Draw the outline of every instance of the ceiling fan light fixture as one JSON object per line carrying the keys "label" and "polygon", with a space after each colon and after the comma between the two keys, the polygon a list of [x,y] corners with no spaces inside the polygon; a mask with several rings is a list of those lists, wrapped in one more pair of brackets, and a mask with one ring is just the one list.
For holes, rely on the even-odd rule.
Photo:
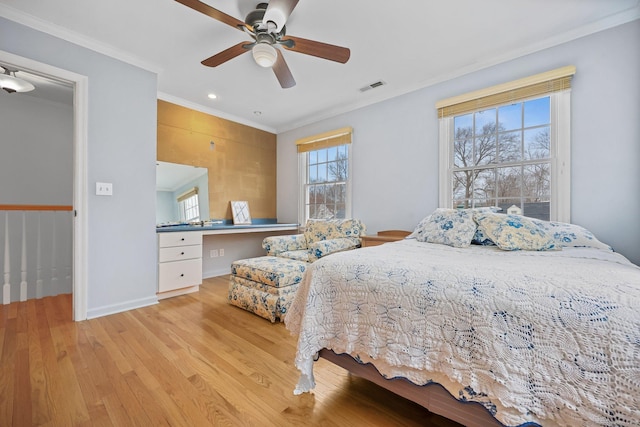
{"label": "ceiling fan light fixture", "polygon": [[0,87],[4,90],[9,93],[20,92],[27,92],[31,91],[35,89],[34,85],[22,79],[15,77],[16,70],[11,69],[4,67],[4,74],[0,74]]}
{"label": "ceiling fan light fixture", "polygon": [[259,66],[263,67],[268,68],[272,67],[275,63],[278,55],[277,51],[274,47],[267,43],[257,43],[252,49],[252,54],[255,61]]}

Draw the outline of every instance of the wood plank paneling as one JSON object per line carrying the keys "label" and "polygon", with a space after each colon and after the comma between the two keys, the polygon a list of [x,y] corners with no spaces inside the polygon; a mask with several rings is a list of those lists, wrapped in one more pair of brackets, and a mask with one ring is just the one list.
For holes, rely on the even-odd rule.
{"label": "wood plank paneling", "polygon": [[[209,200],[210,217],[232,219],[229,203],[232,200],[248,200],[252,218],[276,218],[276,135],[271,133],[163,101],[158,100],[157,160],[208,168]],[[212,140],[215,144],[212,150],[210,143]]]}
{"label": "wood plank paneling", "polygon": [[274,324],[227,303],[228,277],[205,279],[198,292],[167,299],[156,305],[81,322],[71,321],[71,294],[0,306],[0,426],[44,425],[111,426],[135,425],[210,426],[429,426],[452,427],[457,425],[344,370],[322,358],[315,365],[317,387],[313,392],[294,397],[292,392],[299,376],[294,364],[296,340],[281,323]]}

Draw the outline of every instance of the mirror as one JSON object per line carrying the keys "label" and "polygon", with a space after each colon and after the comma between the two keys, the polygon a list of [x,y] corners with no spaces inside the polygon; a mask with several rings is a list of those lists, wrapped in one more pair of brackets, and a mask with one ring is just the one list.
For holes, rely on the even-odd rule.
{"label": "mirror", "polygon": [[[179,223],[193,221],[205,221],[209,219],[209,203],[208,172],[207,168],[157,161],[156,180],[156,221],[157,225]],[[178,202],[180,198],[182,205]]]}

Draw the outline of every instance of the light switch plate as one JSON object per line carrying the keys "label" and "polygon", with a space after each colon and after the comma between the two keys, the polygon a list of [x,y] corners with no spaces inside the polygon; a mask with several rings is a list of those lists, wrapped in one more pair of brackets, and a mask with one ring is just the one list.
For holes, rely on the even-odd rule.
{"label": "light switch plate", "polygon": [[110,183],[96,182],[96,195],[112,196],[113,192],[113,188],[112,183]]}

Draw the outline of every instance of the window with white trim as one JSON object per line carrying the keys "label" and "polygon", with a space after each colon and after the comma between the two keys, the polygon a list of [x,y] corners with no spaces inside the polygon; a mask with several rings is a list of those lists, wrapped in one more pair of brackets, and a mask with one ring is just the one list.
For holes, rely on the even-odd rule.
{"label": "window with white trim", "polygon": [[351,214],[350,167],[351,136],[352,132],[351,128],[344,128],[338,130],[306,138],[296,141],[299,155],[300,173],[300,196],[299,217],[304,224],[309,219],[340,219],[349,218]]}
{"label": "window with white trim", "polygon": [[505,211],[515,205],[525,216],[566,222],[570,221],[570,110],[570,80],[575,71],[574,66],[560,69],[462,96],[441,101],[437,104],[440,118],[440,205],[444,207],[467,208],[489,206],[499,206]]}
{"label": "window with white trim", "polygon": [[198,193],[198,189],[199,188],[195,187],[178,196],[177,200],[179,208],[180,216],[181,221],[187,222],[192,221],[200,221],[199,202]]}

